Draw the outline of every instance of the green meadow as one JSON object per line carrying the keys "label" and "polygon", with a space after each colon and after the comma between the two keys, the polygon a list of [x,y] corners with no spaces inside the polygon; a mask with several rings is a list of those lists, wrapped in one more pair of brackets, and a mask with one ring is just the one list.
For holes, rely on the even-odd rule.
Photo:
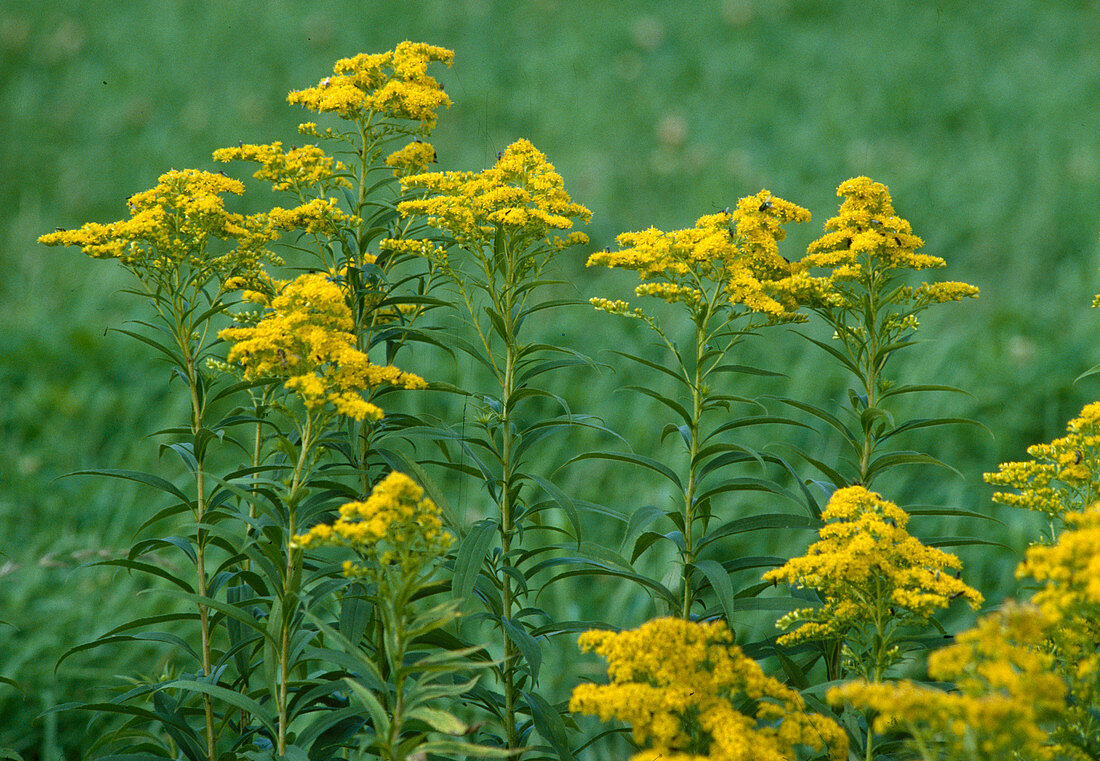
{"label": "green meadow", "polygon": [[[188,410],[164,363],[145,347],[112,330],[139,316],[142,305],[119,290],[131,285],[120,268],[35,242],[43,232],[124,217],[126,199],[172,168],[222,169],[209,156],[215,148],[276,140],[292,145],[305,112],[286,104],[286,92],[315,84],[339,57],[391,49],[405,39],[453,49],[454,68],[433,71],[452,100],[432,137],[441,170],[481,170],[514,140],[527,137],[553,162],[573,200],[592,210],[588,246],[565,250],[552,272],[565,296],[629,298],[634,276],[583,264],[625,231],[684,228],[764,188],[813,212],[812,222],[791,226],[781,251],[801,253],[837,209],[836,186],[861,174],[888,185],[898,212],[948,268],[935,276],[974,284],[982,295],[923,315],[918,344],[899,354],[890,371],[908,382],[951,385],[966,393],[917,395],[899,408],[909,417],[963,417],[978,423],[912,431],[902,443],[950,464],[955,471],[921,465],[892,471],[881,486],[898,505],[960,508],[998,519],[917,517],[910,526],[917,536],[953,535],[995,541],[957,548],[966,576],[993,603],[1019,593],[1013,570],[1041,522],[991,503],[982,474],[1059,435],[1084,404],[1100,397],[1100,375],[1074,380],[1100,362],[1100,314],[1089,309],[1100,282],[1100,6],[1084,0],[899,3],[704,0],[695,3],[436,0],[417,2],[36,2],[9,0],[0,9],[0,482],[0,673],[20,686],[0,685],[0,744],[30,760],[80,759],[106,717],[51,708],[123,691],[135,675],[153,679],[165,669],[167,646],[154,642],[121,643],[76,653],[57,666],[65,651],[158,604],[145,577],[89,564],[125,553],[140,525],[160,506],[156,493],[132,483],[68,474],[93,467],[176,472],[148,435],[184,418]],[[597,363],[556,373],[549,387],[576,411],[596,414],[640,454],[670,462],[679,454],[661,434],[666,411],[622,386],[663,382],[613,358],[625,346],[656,359],[644,326],[581,307],[557,311],[532,329],[539,340],[584,351]],[[729,376],[729,392],[751,397],[791,396],[831,409],[846,403],[849,380],[792,332],[776,329],[741,343],[734,360],[781,376]],[[593,460],[555,470],[578,451],[613,447],[611,438],[586,433],[554,440],[539,452],[558,487],[572,496],[624,512],[669,501],[661,480],[622,464]],[[639,625],[656,614],[651,600],[627,585],[575,583],[548,591],[581,620],[593,609],[624,625]],[[580,676],[599,679],[603,666],[561,637],[549,646],[555,665],[543,689],[563,701]],[[416,373],[460,386],[481,378],[475,363],[426,350]],[[474,486],[440,476],[468,521],[485,511],[484,497]],[[792,445],[839,453],[840,440],[801,430],[779,432]],[[758,537],[764,551],[797,555],[813,537]],[[459,421],[466,412],[452,398],[434,397],[422,403],[434,413]],[[593,518],[588,530],[616,548],[623,525]],[[775,430],[746,432],[746,445],[773,446]],[[743,624],[758,635],[771,625],[759,614]],[[746,515],[766,508],[759,496],[744,498]]]}

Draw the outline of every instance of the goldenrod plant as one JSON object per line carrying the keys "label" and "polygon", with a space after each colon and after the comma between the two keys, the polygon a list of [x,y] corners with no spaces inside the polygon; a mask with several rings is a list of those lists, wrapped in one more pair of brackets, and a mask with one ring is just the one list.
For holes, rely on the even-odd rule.
{"label": "goldenrod plant", "polygon": [[[918,538],[910,517],[957,514],[949,507],[903,507],[886,496],[893,467],[941,463],[935,452],[899,449],[902,437],[958,419],[902,416],[899,397],[947,388],[891,375],[890,359],[912,344],[924,309],[978,295],[964,282],[917,282],[912,273],[943,267],[895,210],[886,185],[858,176],[840,184],[841,209],[802,258],[789,261],[779,249],[791,223],[809,221],[809,211],[764,189],[679,231],[651,228],[618,236],[616,249],[591,250],[582,226],[593,214],[569,195],[566,179],[529,139],[514,139],[484,170],[433,170],[439,155],[428,139],[450,97],[433,74],[452,64],[451,50],[405,41],[388,52],[344,57],[315,85],[292,91],[287,101],[317,115],[297,128],[304,146],[284,139],[217,149],[215,166],[251,165],[256,192],[221,171],[172,170],[129,199],[127,218],[42,235],[41,242],[120,262],[147,312],[119,329],[168,363],[167,391],[186,417],[155,435],[163,458],[153,472],[106,468],[82,470],[152,489],[147,518],[128,548],[95,563],[135,575],[163,609],[110,623],[61,657],[134,645],[159,653],[92,701],[53,706],[95,714],[86,758],[191,761],[425,760],[476,757],[570,761],[619,756],[641,761],[866,759],[1083,759],[1100,757],[1100,502],[1100,403],[1087,404],[1062,437],[989,475],[999,502],[1044,513],[1048,527],[1017,572],[1035,594],[981,613],[976,626],[953,637],[944,610],[984,604],[950,547],[993,539]],[[647,440],[624,441],[591,409],[572,411],[553,383],[584,384],[599,366],[584,353],[594,342],[540,339],[540,323],[571,310],[611,332],[617,322],[593,309],[643,325],[653,347],[617,344],[611,356],[647,376],[623,386],[662,411]],[[781,371],[743,359],[755,334],[779,336],[793,325],[855,380],[840,413],[792,393],[756,397],[739,382],[754,374],[782,384]],[[568,471],[610,462],[656,474],[656,488],[639,479],[630,510],[617,487],[593,499]],[[587,286],[557,273],[585,259],[589,265],[638,273],[632,297],[576,298]],[[606,658],[606,671],[583,655],[559,663],[561,635],[581,633],[581,649]],[[790,532],[819,532],[801,555]],[[823,434],[820,447],[793,440],[800,429]],[[778,611],[781,634],[750,611]],[[593,451],[589,437],[620,441]],[[594,596],[617,603],[591,611]]]}
{"label": "goldenrod plant", "polygon": [[957,557],[921,543],[905,529],[910,517],[894,504],[858,485],[835,491],[822,516],[826,523],[805,554],[764,575],[764,581],[783,582],[819,592],[823,602],[820,607],[797,609],[779,620],[780,629],[795,629],[779,637],[780,645],[819,640],[844,642],[844,673],[880,683],[903,656],[904,631],[925,624],[937,611],[947,608],[951,601],[960,597],[976,610],[984,600],[979,592],[955,577],[962,565]]}
{"label": "goldenrod plant", "polygon": [[[835,489],[856,483],[869,487],[888,469],[907,464],[944,464],[924,452],[884,450],[895,436],[917,429],[969,421],[952,418],[918,418],[906,421],[896,420],[891,404],[899,396],[921,392],[953,389],[944,385],[903,383],[885,373],[889,359],[913,343],[920,313],[934,305],[978,296],[978,288],[960,282],[925,282],[915,287],[906,281],[911,272],[946,267],[944,258],[918,252],[924,241],[912,233],[912,225],[896,213],[887,187],[866,177],[855,177],[840,184],[836,194],[844,198],[837,215],[825,223],[826,234],[809,244],[806,255],[792,267],[793,273],[772,286],[782,292],[792,287],[805,297],[806,308],[816,314],[833,331],[831,343],[805,336],[853,375],[858,386],[848,391],[848,420],[799,400],[783,400],[812,414],[840,436],[850,456],[839,462],[828,462],[804,453],[804,457],[827,477]],[[813,275],[815,270],[828,270],[827,275]]]}
{"label": "goldenrod plant", "polygon": [[[560,714],[537,691],[542,645],[531,632],[535,618],[545,616],[530,598],[538,557],[547,550],[531,543],[546,510],[566,510],[574,527],[577,523],[575,507],[547,478],[546,468],[538,463],[536,443],[581,424],[597,425],[560,403],[560,415],[545,419],[526,412],[540,401],[562,402],[538,386],[541,376],[556,369],[589,362],[570,348],[530,341],[525,327],[536,315],[571,302],[543,296],[550,284],[546,271],[568,248],[588,242],[585,233],[568,230],[590,218],[592,212],[571,200],[556,169],[530,141],[521,139],[504,148],[493,167],[477,172],[432,172],[402,177],[402,189],[422,196],[401,202],[397,208],[403,218],[419,219],[439,232],[432,238],[394,238],[383,242],[383,249],[424,257],[449,290],[469,334],[450,336],[451,345],[472,359],[489,378],[480,391],[475,385],[459,391],[478,409],[473,432],[455,420],[431,431],[442,442],[453,439],[460,452],[443,451],[445,466],[480,479],[493,508],[469,529],[455,553],[453,588],[458,599],[479,601],[494,630],[500,661],[496,671],[500,692],[480,690],[478,701],[495,718],[499,733],[494,741],[523,758],[535,728],[560,759],[568,756]],[[549,500],[535,500],[539,492],[549,495]],[[542,629],[545,636],[554,633],[554,626]]]}
{"label": "goldenrod plant", "polygon": [[1068,691],[1066,716],[1053,728],[1052,739],[1070,758],[1095,758],[1100,751],[1100,656],[1096,644],[1100,636],[1100,588],[1097,581],[1100,568],[1100,505],[1093,503],[1083,510],[1064,514],[1065,528],[1053,546],[1037,545],[1030,548],[1017,570],[1017,577],[1034,579],[1040,585],[1030,600],[1040,611],[1046,627],[1038,648],[1053,655],[1055,673],[1063,679]]}
{"label": "goldenrod plant", "polygon": [[[991,761],[1007,758],[1050,759],[1061,757],[1051,745],[1050,731],[1067,717],[1066,685],[1053,670],[1053,656],[1041,646],[1044,628],[1041,613],[1033,607],[1010,605],[982,619],[975,628],[959,635],[955,643],[930,655],[927,672],[931,679],[954,685],[954,691],[909,680],[883,682],[860,679],[829,690],[830,703],[872,710],[875,714],[868,731],[889,736],[906,735],[910,753],[923,760]],[[877,747],[881,755],[889,748],[885,743]]]}
{"label": "goldenrod plant", "polygon": [[[205,364],[216,342],[212,319],[226,309],[226,283],[235,278],[255,276],[264,261],[275,260],[266,246],[272,238],[265,216],[246,217],[226,210],[224,194],[243,194],[243,184],[228,177],[195,170],[165,172],[154,188],[129,197],[130,218],[109,224],[89,223],[78,229],[53,232],[38,239],[45,245],[77,246],[92,258],[117,259],[138,281],[133,293],[148,300],[154,310],[154,322],[140,322],[145,331],[120,330],[154,349],[169,362],[174,376],[183,380],[191,411],[185,427],[161,432],[177,439],[161,446],[175,453],[191,474],[194,488],[187,494],[163,477],[122,470],[98,471],[104,475],[144,482],[169,495],[175,502],[149,519],[148,524],[182,511],[189,511],[194,522],[191,537],[181,541],[183,557],[194,564],[195,586],[182,579],[172,579],[183,591],[194,592],[199,618],[200,648],[194,673],[196,685],[214,680],[213,625],[208,597],[211,575],[207,568],[207,550],[212,540],[211,527],[222,517],[214,514],[228,493],[211,484],[206,469],[208,450],[233,429],[234,420],[211,421],[210,408],[223,394]],[[145,556],[151,551],[171,546],[170,540],[136,545],[126,559],[106,562],[163,576],[163,572]],[[204,729],[200,743],[209,761],[216,759],[216,721],[211,692],[202,690]]]}
{"label": "goldenrod plant", "polygon": [[993,501],[1009,506],[1025,508],[1043,513],[1048,517],[1048,543],[1055,540],[1068,514],[1080,512],[1100,499],[1100,482],[1096,479],[1100,471],[1100,401],[1085,405],[1077,417],[1069,421],[1065,436],[1044,444],[1036,444],[1029,447],[1030,461],[1001,463],[996,473],[985,473],[985,481],[999,487],[1007,487],[1017,492],[998,491],[993,494]]}
{"label": "goldenrod plant", "polygon": [[[129,197],[130,219],[42,236],[46,245],[76,245],[95,258],[115,258],[136,276],[139,286],[131,291],[150,300],[157,318],[144,331],[122,330],[166,356],[185,385],[192,406],[189,426],[160,432],[179,439],[163,445],[178,455],[195,482],[190,496],[161,475],[112,470],[99,472],[154,486],[176,500],[147,521],[153,526],[188,508],[194,521],[190,539],[172,535],[138,541],[126,557],[105,563],[147,573],[175,585],[170,593],[197,605],[199,652],[187,645],[184,613],[129,621],[71,653],[136,637],[178,641],[182,646],[172,676],[136,688],[97,708],[132,717],[117,733],[105,733],[95,745],[104,752],[130,746],[149,721],[162,726],[162,751],[212,761],[226,754],[257,753],[283,758],[342,743],[321,706],[333,707],[338,682],[309,668],[318,634],[304,616],[318,588],[334,593],[332,569],[308,563],[289,540],[344,498],[365,495],[380,473],[377,437],[385,416],[377,401],[387,388],[418,389],[427,385],[421,378],[368,358],[377,343],[386,342],[388,361],[405,342],[401,330],[412,314],[430,306],[424,273],[391,277],[394,260],[377,249],[377,239],[395,234],[400,185],[382,150],[394,139],[417,140],[431,132],[435,109],[450,102],[425,70],[430,62],[450,63],[450,52],[407,42],[390,53],[341,60],[318,88],[291,93],[290,101],[349,119],[352,128],[323,129],[307,122],[299,130],[357,156],[353,169],[317,146],[243,145],[214,152],[217,161],[244,160],[260,164],[255,176],[294,198],[294,205],[248,216],[228,211],[223,195],[242,195],[244,184],[221,173],[186,170],[163,174],[157,188]],[[359,647],[371,615],[358,595],[348,594],[341,613],[342,633]],[[164,553],[179,551],[195,566],[195,583],[177,575]],[[260,309],[231,310],[238,292]],[[337,483],[331,465],[342,460],[351,464]],[[193,727],[191,697],[200,700],[200,727]],[[232,449],[249,453],[245,462],[232,465]],[[253,431],[247,444],[236,437],[243,426]],[[211,472],[209,455],[216,448],[218,472]],[[181,659],[193,653],[195,666]],[[177,629],[157,631],[166,622]]]}
{"label": "goldenrod plant", "polygon": [[[819,538],[803,555],[764,575],[764,581],[786,582],[798,588],[814,590],[821,598],[821,606],[794,610],[777,621],[781,629],[794,629],[779,637],[778,644],[788,646],[809,642],[825,642],[826,658],[840,656],[840,663],[829,663],[828,674],[833,678],[857,677],[877,685],[891,676],[890,670],[901,663],[932,616],[960,597],[975,609],[984,601],[980,593],[955,576],[962,565],[957,557],[925,545],[906,531],[909,516],[894,504],[858,485],[835,491],[822,516],[827,523],[819,532]],[[865,748],[866,759],[873,758],[873,733],[867,730]]]}
{"label": "goldenrod plant", "polygon": [[880,734],[899,735],[925,761],[948,759],[983,761],[1007,757],[1080,760],[1095,758],[1100,750],[1100,660],[1096,648],[1100,595],[1096,582],[1100,559],[1100,508],[1094,505],[1084,510],[1064,514],[1066,528],[1052,545],[1035,544],[1017,570],[1017,576],[1037,580],[1039,589],[1023,604],[1006,603],[1001,609],[981,619],[975,628],[959,635],[955,643],[929,656],[928,674],[931,679],[954,686],[954,691],[906,680],[895,683],[875,683],[860,679],[829,691],[829,700],[836,705],[848,704],[871,710],[876,715],[869,729]]}
{"label": "goldenrod plant", "polygon": [[[666,395],[652,385],[630,385],[626,389],[654,399],[675,417],[661,430],[660,441],[671,435],[682,451],[675,466],[636,452],[593,452],[576,455],[576,461],[596,457],[627,462],[662,475],[675,489],[671,508],[646,507],[633,512],[629,524],[630,563],[621,560],[616,572],[644,585],[664,612],[688,619],[703,612],[704,592],[731,620],[736,604],[729,573],[754,565],[716,559],[721,540],[754,528],[815,526],[816,510],[811,506],[809,516],[772,515],[770,522],[755,516],[751,522],[718,506],[728,494],[755,489],[774,498],[781,488],[774,481],[754,475],[730,478],[729,467],[744,463],[764,463],[764,457],[729,439],[731,432],[748,425],[792,422],[775,416],[733,414],[739,408],[759,409],[759,404],[726,387],[726,378],[742,373],[768,374],[763,370],[735,363],[736,346],[756,329],[806,319],[798,312],[800,288],[814,283],[790,280],[791,266],[778,252],[786,223],[809,221],[809,211],[764,191],[741,199],[734,210],[701,217],[692,228],[667,232],[655,229],[618,235],[619,250],[593,253],[586,264],[636,271],[642,281],[633,291],[636,297],[660,299],[683,315],[692,332],[683,349],[675,338],[681,326],[669,326],[663,312],[631,305],[622,299],[592,298],[595,309],[643,322],[655,335],[669,362],[661,365],[628,350],[615,353],[675,383],[673,396]],[[646,550],[664,543],[670,544],[678,557],[677,580],[645,578],[629,568]],[[669,521],[670,532],[650,527],[662,515]],[[783,290],[765,284],[788,277]]]}
{"label": "goldenrod plant", "polygon": [[[259,545],[276,536],[272,549],[277,553],[298,533],[304,516],[298,514],[308,493],[313,469],[322,450],[321,441],[340,415],[355,420],[382,419],[383,411],[363,398],[362,393],[383,383],[419,390],[427,386],[422,379],[391,366],[373,365],[366,354],[356,348],[351,311],[339,286],[320,274],[305,274],[279,286],[265,314],[254,326],[223,329],[218,336],[233,343],[226,361],[242,364],[245,380],[278,379],[296,402],[287,415],[293,424],[295,437],[282,437],[277,443],[293,465],[289,478],[273,490],[278,499],[271,501],[273,523],[258,524]],[[273,599],[270,636],[274,639],[277,663],[277,682],[271,685],[277,713],[276,749],[281,756],[286,753],[288,728],[290,723],[289,680],[293,665],[292,640],[301,617],[300,605],[302,558],[291,543],[279,577],[270,580]]]}
{"label": "goldenrod plant", "polygon": [[848,743],[844,731],[832,718],[809,711],[799,693],[764,673],[760,666],[741,651],[723,621],[700,623],[673,617],[655,619],[630,632],[589,631],[579,637],[582,650],[593,650],[606,659],[610,685],[581,684],[574,691],[569,705],[573,711],[597,715],[601,720],[619,719],[631,724],[634,742],[643,749],[631,756],[631,761],[700,761],[707,758],[717,761],[780,761],[797,758],[799,749],[823,752],[834,761],[848,759]]}
{"label": "goldenrod plant", "polygon": [[452,623],[459,614],[459,600],[449,599],[425,610],[419,601],[441,588],[436,582],[443,555],[452,542],[452,536],[444,531],[439,509],[407,475],[394,471],[377,484],[367,500],[345,503],[333,523],[321,523],[293,540],[294,546],[305,551],[328,546],[351,548],[356,558],[342,562],[343,576],[366,582],[370,598],[380,615],[382,636],[378,662],[365,657],[359,647],[331,629],[326,632],[362,672],[359,676],[345,678],[363,712],[371,718],[371,728],[358,738],[358,750],[391,761],[425,758],[427,754],[507,757],[507,750],[477,746],[457,738],[469,735],[471,728],[447,708],[473,687],[478,678],[469,678],[471,649],[450,651],[422,645],[424,637]]}

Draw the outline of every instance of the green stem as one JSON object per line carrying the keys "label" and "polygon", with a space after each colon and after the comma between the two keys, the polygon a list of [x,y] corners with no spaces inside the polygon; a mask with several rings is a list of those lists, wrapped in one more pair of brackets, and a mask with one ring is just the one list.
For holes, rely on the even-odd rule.
{"label": "green stem", "polygon": [[288,683],[291,666],[290,661],[290,634],[296,606],[297,579],[298,563],[302,554],[289,545],[296,532],[296,504],[300,497],[299,493],[312,445],[312,434],[313,416],[307,410],[304,428],[302,432],[300,453],[295,468],[287,500],[288,521],[286,534],[288,547],[281,602],[282,612],[279,648],[279,680],[277,692],[278,727],[277,748],[280,756],[285,754],[289,720],[288,713]]}
{"label": "green stem", "polygon": [[696,331],[694,377],[691,384],[692,402],[692,416],[689,428],[689,469],[687,486],[684,492],[684,536],[685,548],[682,567],[682,577],[683,591],[680,618],[689,619],[694,597],[692,589],[690,568],[695,560],[695,494],[697,486],[696,459],[699,449],[700,423],[703,411],[704,397],[702,367],[705,349],[705,326],[709,318],[709,309],[704,321],[696,323]]}
{"label": "green stem", "polygon": [[[876,358],[879,351],[879,332],[877,322],[877,284],[873,272],[868,285],[868,305],[864,329],[866,333],[866,343],[861,363],[862,367],[867,409],[876,408],[878,403],[879,372],[882,363]],[[869,472],[873,451],[876,443],[869,427],[865,427],[863,444],[860,454],[860,462],[859,483],[869,488],[873,475]]]}
{"label": "green stem", "polygon": [[[187,324],[183,305],[179,302],[177,289],[177,297],[173,303],[177,343],[181,351],[190,394],[192,443],[197,445],[199,432],[202,428],[204,409],[198,393],[198,376],[191,344],[191,327]],[[208,593],[205,565],[205,553],[206,533],[202,527],[207,507],[205,494],[204,447],[192,446],[196,462],[195,478],[196,486],[195,518],[196,522],[196,558],[197,594],[204,599]],[[208,678],[212,669],[211,648],[211,632],[208,607],[200,602],[198,608],[200,622],[201,660],[203,675]],[[212,696],[204,693],[203,701],[208,761],[216,761],[215,733]]]}
{"label": "green stem", "polygon": [[404,612],[407,601],[403,595],[401,600],[385,601],[388,610],[384,615],[391,630],[389,636],[385,637],[386,656],[394,686],[393,702],[391,708],[391,719],[384,749],[384,757],[389,761],[405,761],[405,757],[399,753],[405,710],[405,697],[404,684],[405,680],[404,665],[406,646],[406,624]]}
{"label": "green stem", "polygon": [[[891,644],[888,640],[887,633],[887,617],[889,613],[888,601],[883,599],[884,592],[880,579],[876,577],[875,584],[875,616],[874,620],[875,630],[873,645],[873,665],[870,675],[870,681],[876,685],[883,682],[888,664],[887,659]],[[871,712],[869,709],[865,715],[865,719],[867,727],[865,760],[869,761],[873,760],[874,736]]]}
{"label": "green stem", "polygon": [[[505,365],[502,379],[501,418],[501,484],[500,499],[502,551],[501,562],[505,568],[510,562],[511,543],[514,530],[514,493],[511,487],[513,475],[512,395],[515,380],[516,340],[513,312],[514,290],[514,270],[513,253],[509,247],[506,253],[507,266],[506,279],[500,313],[505,325]],[[501,634],[504,646],[504,726],[508,749],[516,750],[519,746],[515,717],[516,699],[516,662],[518,655],[515,645],[505,630],[504,622],[511,621],[513,615],[514,595],[511,574],[502,571],[502,613]]]}

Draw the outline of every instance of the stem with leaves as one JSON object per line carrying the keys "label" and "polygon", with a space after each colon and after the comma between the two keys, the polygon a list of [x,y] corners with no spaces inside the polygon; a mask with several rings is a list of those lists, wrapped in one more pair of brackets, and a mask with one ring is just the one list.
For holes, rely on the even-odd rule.
{"label": "stem with leaves", "polygon": [[[206,385],[199,364],[205,347],[209,316],[217,311],[217,299],[205,313],[201,330],[195,319],[201,291],[192,276],[181,278],[180,269],[172,273],[166,297],[159,287],[150,292],[150,297],[168,327],[179,352],[176,359],[179,373],[187,382],[190,406],[190,450],[195,488],[195,499],[192,510],[195,521],[195,550],[196,592],[200,599],[208,597],[208,582],[206,568],[207,531],[204,523],[207,516],[207,496],[205,462],[207,441],[210,437],[205,425],[206,403]],[[209,679],[212,672],[212,630],[208,606],[201,602],[197,604],[199,618],[201,667],[203,677]],[[212,696],[204,692],[202,696],[207,760],[216,761],[217,756],[214,708]]]}

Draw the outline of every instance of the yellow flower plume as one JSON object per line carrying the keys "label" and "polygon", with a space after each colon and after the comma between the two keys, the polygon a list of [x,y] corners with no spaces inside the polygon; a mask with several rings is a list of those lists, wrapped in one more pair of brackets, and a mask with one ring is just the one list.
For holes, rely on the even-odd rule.
{"label": "yellow flower plume", "polygon": [[[426,134],[434,127],[439,109],[450,105],[451,101],[437,81],[427,73],[428,63],[437,62],[451,66],[454,52],[441,47],[406,41],[397,45],[395,50],[379,54],[361,54],[337,61],[332,75],[321,80],[315,87],[293,91],[288,96],[289,104],[300,104],[318,113],[331,112],[349,120],[370,120],[375,116],[397,121],[398,131]],[[401,128],[400,121],[416,124],[411,129]]]}
{"label": "yellow flower plume", "polygon": [[404,201],[397,206],[402,216],[421,215],[427,217],[428,223],[450,234],[458,244],[480,247],[491,246],[499,228],[511,238],[530,244],[544,241],[555,249],[586,242],[587,236],[576,232],[565,239],[549,238],[551,231],[571,229],[575,220],[589,221],[591,214],[589,210],[571,201],[560,176],[542,153],[528,140],[522,139],[505,148],[494,166],[481,172],[450,172],[418,174],[403,178],[401,184],[404,193],[417,188],[428,192],[426,198]]}
{"label": "yellow flower plume", "polygon": [[439,508],[431,500],[424,497],[423,489],[404,473],[393,472],[376,485],[367,500],[346,503],[340,508],[339,516],[333,523],[319,524],[306,533],[294,537],[292,545],[297,548],[310,548],[322,546],[340,546],[353,548],[363,562],[346,564],[344,570],[347,576],[372,576],[380,571],[379,566],[392,564],[406,571],[416,571],[447,550],[453,538],[444,531]]}
{"label": "yellow flower plume", "polygon": [[[172,170],[160,176],[154,188],[132,195],[128,200],[130,219],[105,224],[88,223],[75,230],[60,230],[40,237],[38,242],[50,246],[79,246],[84,253],[94,258],[117,258],[130,269],[145,273],[185,266],[224,277],[246,276],[258,270],[261,262],[276,258],[263,247],[275,237],[264,215],[248,216],[230,212],[225,207],[224,194],[242,195],[244,184],[223,175],[196,170]],[[238,247],[226,253],[215,255],[207,249],[211,239],[222,240],[236,239]]]}
{"label": "yellow flower plume", "polygon": [[350,182],[339,174],[347,172],[347,167],[341,162],[329,156],[320,148],[314,145],[307,145],[284,151],[281,142],[277,141],[270,144],[243,144],[237,147],[219,149],[213,152],[213,159],[222,163],[237,160],[259,163],[260,167],[254,174],[255,178],[271,182],[273,191],[290,191],[305,193],[309,188],[319,187],[324,190],[340,187],[351,188]]}
{"label": "yellow flower plume", "polygon": [[700,217],[692,228],[667,232],[652,227],[644,231],[619,234],[616,240],[621,250],[596,252],[588,258],[587,266],[599,265],[636,271],[644,282],[635,289],[635,295],[656,297],[672,303],[681,302],[693,310],[705,302],[708,285],[716,284],[724,290],[730,303],[778,320],[797,319],[797,301],[765,284],[790,274],[790,265],[778,252],[778,243],[786,236],[782,225],[794,221],[808,221],[809,211],[764,191],[741,199],[734,213],[724,212]]}
{"label": "yellow flower plume", "polygon": [[352,333],[353,319],[340,287],[325,275],[309,273],[281,285],[278,295],[271,300],[269,311],[255,326],[223,329],[219,338],[234,342],[227,360],[242,364],[247,378],[284,378],[285,387],[297,395],[308,409],[319,409],[330,403],[340,414],[357,419],[381,419],[382,410],[362,398],[361,392],[384,383],[412,389],[427,387],[423,379],[390,366],[371,364],[366,354],[358,350]]}
{"label": "yellow flower plume", "polygon": [[597,715],[601,720],[620,719],[632,724],[635,742],[651,746],[632,757],[631,761],[695,761],[700,758],[721,761],[782,761],[795,757],[795,747],[802,745],[828,751],[830,759],[847,759],[847,739],[842,729],[830,718],[808,712],[800,694],[764,674],[759,665],[732,643],[732,635],[723,622],[697,623],[675,618],[664,618],[648,622],[636,630],[620,632],[589,631],[579,637],[582,650],[593,650],[607,659],[610,685],[581,684],[573,690],[570,711]]}
{"label": "yellow flower plume", "polygon": [[891,620],[925,621],[956,597],[962,597],[975,609],[982,603],[982,595],[947,571],[960,568],[958,557],[926,546],[906,531],[908,515],[897,506],[859,485],[836,490],[822,515],[827,524],[819,531],[819,540],[809,547],[807,553],[764,575],[764,581],[785,582],[819,591],[824,601],[822,607],[796,610],[779,620],[781,628],[800,627],[780,637],[780,644],[792,644],[809,640],[841,638],[854,627],[865,627],[880,619],[883,609],[889,609]]}
{"label": "yellow flower plume", "polygon": [[1032,445],[1027,451],[1031,457],[1031,461],[1002,463],[996,473],[986,473],[984,477],[989,484],[1016,489],[1017,493],[997,491],[992,498],[997,503],[1044,512],[1052,518],[1062,518],[1070,513],[1082,510],[1100,497],[1100,402],[1092,402],[1084,407],[1079,415],[1068,423],[1066,436],[1054,440],[1047,444]]}

